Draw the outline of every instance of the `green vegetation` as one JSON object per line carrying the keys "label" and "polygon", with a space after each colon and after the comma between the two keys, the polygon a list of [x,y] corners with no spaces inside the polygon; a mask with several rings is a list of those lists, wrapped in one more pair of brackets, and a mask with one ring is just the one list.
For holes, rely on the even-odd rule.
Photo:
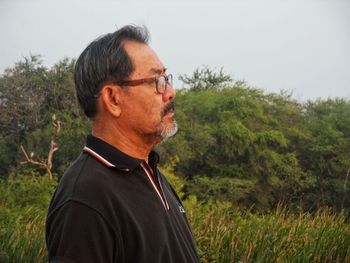
{"label": "green vegetation", "polygon": [[[293,215],[281,206],[269,213],[257,214],[249,211],[243,212],[238,210],[228,202],[209,201],[205,203],[200,203],[195,196],[189,196],[184,203],[187,215],[192,227],[202,262],[224,263],[231,262],[350,262],[350,224],[346,223],[344,214],[335,214],[326,209],[320,210],[314,214],[300,212]],[[9,263],[15,262],[42,263],[47,262],[47,254],[44,239],[44,228],[46,208],[55,185],[46,177],[12,176],[6,181],[2,179],[0,186],[0,262]],[[180,192],[184,185],[184,181],[164,169],[172,183]]]}
{"label": "green vegetation", "polygon": [[[350,227],[349,223],[350,201],[350,101],[342,98],[312,101],[301,103],[292,99],[290,93],[267,94],[240,81],[234,80],[222,71],[215,72],[206,67],[197,70],[190,76],[185,75],[180,78],[187,87],[177,90],[176,115],[180,130],[175,137],[161,144],[157,148],[161,156],[161,164],[165,173],[179,191],[185,205],[198,245],[202,262],[350,262]],[[75,99],[72,76],[74,65],[74,60],[64,59],[51,68],[44,67],[39,56],[31,56],[19,62],[12,68],[6,69],[0,80],[0,262],[45,262],[44,225],[46,210],[56,183],[63,172],[81,151],[90,128],[89,122],[80,111]],[[53,180],[48,175],[48,169],[53,174]]]}
{"label": "green vegetation", "polygon": [[[221,73],[211,76],[211,82],[217,83],[216,87],[196,84],[198,79],[208,77],[207,69],[193,73],[194,83],[188,82],[193,88],[179,90],[177,94],[177,119],[179,123],[179,132],[175,137],[158,147],[163,158],[163,164],[172,163],[174,172],[188,181],[188,192],[197,195],[200,200],[205,200],[209,197],[230,202],[239,207],[248,208],[252,206],[259,211],[274,208],[281,201],[297,211],[300,206],[310,211],[326,206],[331,207],[337,212],[350,207],[349,181],[348,176],[350,165],[350,102],[345,99],[329,99],[325,101],[320,100],[303,104],[294,100],[287,94],[266,94],[260,90],[251,88],[241,81],[232,81],[229,85]],[[224,84],[218,84],[221,78]]]}
{"label": "green vegetation", "polygon": [[29,262],[27,263],[47,262],[47,254],[44,239],[44,227],[47,208],[56,185],[55,181],[51,180],[47,177],[43,177],[32,171],[27,171],[27,175],[11,175],[7,180],[3,179],[0,180],[0,262],[6,263]]}
{"label": "green vegetation", "polygon": [[189,210],[189,219],[192,224],[194,234],[196,238],[201,256],[201,262],[267,262],[350,262],[350,226],[346,222],[343,214],[335,215],[327,210],[320,210],[312,216],[308,213],[292,214],[280,207],[270,214],[256,214],[249,212],[239,212],[234,209],[231,204],[223,203],[211,203],[206,205],[192,206]]}

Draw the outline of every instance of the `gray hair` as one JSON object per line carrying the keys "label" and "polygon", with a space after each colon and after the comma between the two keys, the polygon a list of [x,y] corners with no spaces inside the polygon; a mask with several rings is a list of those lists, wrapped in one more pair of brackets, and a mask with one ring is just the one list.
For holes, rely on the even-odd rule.
{"label": "gray hair", "polygon": [[149,32],[145,26],[141,27],[131,25],[127,25],[112,33],[101,36],[88,45],[76,61],[74,76],[76,94],[80,105],[88,118],[93,118],[97,112],[96,98],[101,89],[103,84],[107,82],[118,82],[126,79],[134,70],[132,62],[127,53],[123,47],[124,41],[129,40],[136,41],[141,43],[148,44],[149,36]]}

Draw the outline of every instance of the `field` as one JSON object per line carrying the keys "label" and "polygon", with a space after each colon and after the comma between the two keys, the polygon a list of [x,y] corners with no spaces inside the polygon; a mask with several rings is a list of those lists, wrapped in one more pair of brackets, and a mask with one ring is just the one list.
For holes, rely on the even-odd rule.
{"label": "field", "polygon": [[270,214],[262,215],[236,211],[228,204],[211,203],[211,204],[189,209],[189,218],[192,224],[201,257],[201,262],[289,262],[350,262],[350,225],[346,222],[343,214],[335,215],[326,209],[318,211],[314,216],[308,213],[291,214],[280,206]]}
{"label": "field", "polygon": [[[336,215],[326,209],[321,210],[314,214],[304,213],[291,214],[281,206],[272,212],[265,214],[238,211],[229,203],[210,201],[205,204],[199,203],[195,197],[191,196],[184,203],[187,215],[191,224],[196,240],[201,262],[223,263],[228,262],[330,262],[350,262],[350,225],[343,214]],[[36,263],[47,262],[47,256],[44,239],[45,210],[39,206],[33,207],[29,206],[6,208],[4,204],[9,204],[11,189],[16,184],[2,186],[2,201],[0,208],[0,262],[5,263]],[[43,185],[51,183],[47,180]],[[3,191],[6,186],[8,191]]]}

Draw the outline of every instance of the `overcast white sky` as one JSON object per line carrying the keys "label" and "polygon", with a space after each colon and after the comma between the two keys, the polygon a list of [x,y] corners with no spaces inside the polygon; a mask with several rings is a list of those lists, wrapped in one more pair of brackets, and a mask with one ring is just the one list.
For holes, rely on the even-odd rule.
{"label": "overcast white sky", "polygon": [[[222,68],[236,79],[245,80],[249,85],[263,89],[269,92],[278,92],[282,89],[293,90],[294,98],[301,100],[333,97],[344,97],[350,99],[350,0],[344,0],[264,0],[179,0],[175,1],[163,0],[144,0],[140,1],[114,0],[0,0],[0,74],[7,67],[11,67],[24,56],[31,54],[42,54],[45,65],[49,66],[66,56],[76,59],[83,49],[95,38],[105,33],[112,32],[124,25],[129,23],[146,25],[151,33],[151,45],[168,68],[175,76],[192,73],[195,68],[206,65],[214,69]],[[181,82],[177,81],[176,86],[181,87]]]}

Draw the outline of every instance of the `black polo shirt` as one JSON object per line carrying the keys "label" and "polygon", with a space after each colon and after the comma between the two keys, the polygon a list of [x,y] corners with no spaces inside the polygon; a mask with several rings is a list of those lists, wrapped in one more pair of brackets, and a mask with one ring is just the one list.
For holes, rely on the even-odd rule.
{"label": "black polo shirt", "polygon": [[171,263],[199,262],[195,247],[195,243],[181,202],[174,190],[163,175],[156,169],[159,158],[155,152],[151,152],[147,162],[129,156],[103,141],[90,135],[82,153],[62,177],[52,199],[48,213],[46,225],[46,239],[50,262],[101,263],[132,263],[153,262]]}

